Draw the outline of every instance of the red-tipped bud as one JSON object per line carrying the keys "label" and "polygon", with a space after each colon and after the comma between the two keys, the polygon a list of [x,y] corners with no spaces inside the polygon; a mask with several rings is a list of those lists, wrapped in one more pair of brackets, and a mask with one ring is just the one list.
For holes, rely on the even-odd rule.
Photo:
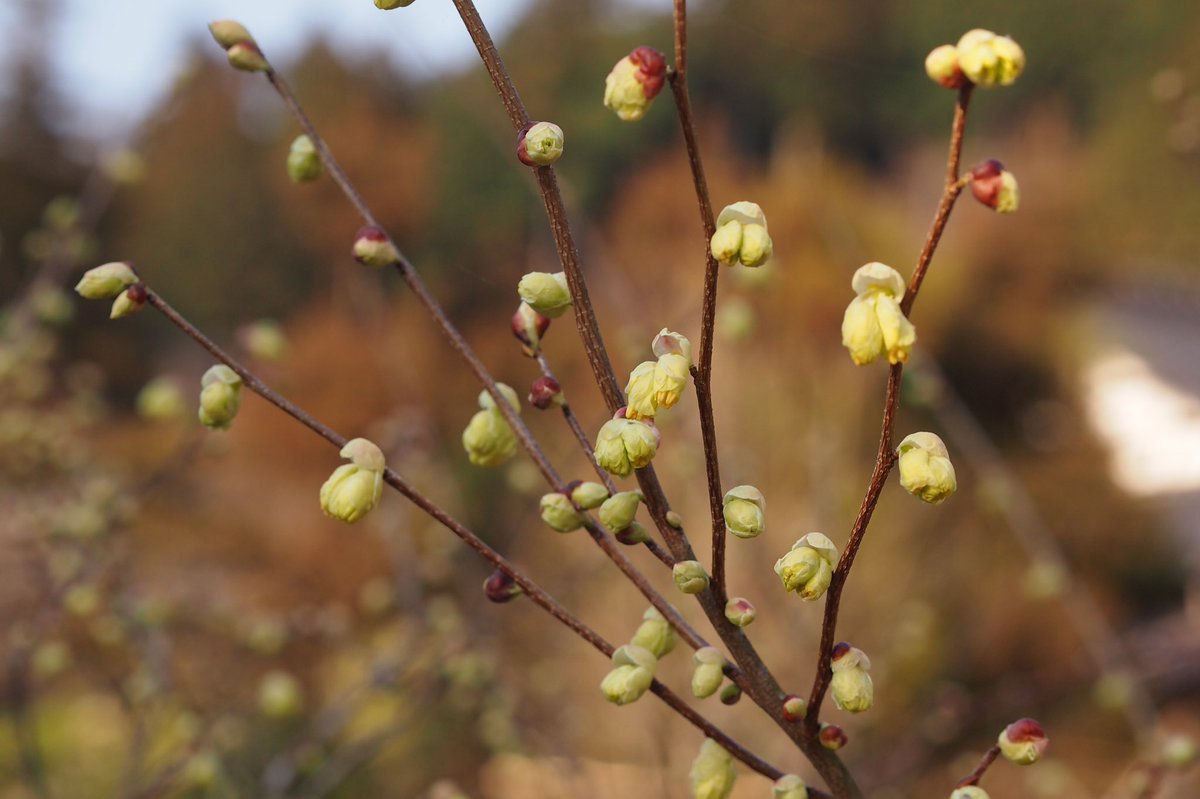
{"label": "red-tipped bud", "polygon": [[528,398],[531,404],[541,410],[545,410],[553,406],[561,406],[565,404],[565,399],[560,385],[553,377],[543,376],[533,381]]}
{"label": "red-tipped bud", "polygon": [[509,575],[497,569],[483,582],[483,590],[487,599],[495,603],[506,603],[521,595],[523,591]]}
{"label": "red-tipped bud", "polygon": [[848,737],[843,729],[836,725],[823,723],[819,732],[819,738],[821,745],[830,750],[838,750],[845,746],[848,742]]}
{"label": "red-tipped bud", "polygon": [[226,50],[229,63],[237,69],[252,72],[265,72],[270,70],[270,66],[262,52],[255,42],[249,40],[235,43]]}
{"label": "red-tipped bud", "polygon": [[720,700],[723,704],[731,706],[737,703],[740,699],[742,695],[742,691],[739,686],[731,682],[723,687],[719,695]]}
{"label": "red-tipped bud", "polygon": [[534,357],[539,349],[541,339],[548,329],[552,319],[539,313],[527,303],[522,302],[511,318],[511,328],[514,335],[523,345],[523,351],[529,357]]}
{"label": "red-tipped bud", "polygon": [[524,164],[531,167],[552,165],[562,156],[564,145],[564,135],[561,127],[549,122],[535,122],[523,128],[518,135],[517,144],[517,157]]}
{"label": "red-tipped bud", "polygon": [[629,58],[638,68],[635,78],[642,84],[647,101],[654,99],[664,86],[666,72],[666,63],[664,55],[660,51],[648,46],[639,46],[630,53]]}
{"label": "red-tipped bud", "polygon": [[1002,163],[994,159],[990,159],[979,164],[972,168],[969,174],[972,194],[980,203],[1000,213],[1011,213],[1017,211],[1019,204],[1019,189],[1014,175],[1005,169]]}
{"label": "red-tipped bud", "polygon": [[1008,725],[998,738],[998,744],[1004,757],[1015,764],[1022,765],[1029,765],[1039,761],[1048,746],[1049,741],[1040,723],[1030,718],[1025,718]]}
{"label": "red-tipped bud", "polygon": [[644,543],[649,540],[649,536],[643,525],[635,521],[629,524],[626,528],[614,534],[614,538],[620,543],[624,545],[631,546]]}
{"label": "red-tipped bud", "polygon": [[358,262],[368,266],[381,267],[396,263],[399,259],[399,254],[385,232],[377,226],[364,226],[357,231],[352,251],[352,255]]}
{"label": "red-tipped bud", "polygon": [[802,697],[795,695],[787,695],[784,700],[782,710],[783,717],[788,721],[793,722],[800,721],[805,717],[807,710],[807,702]]}
{"label": "red-tipped bud", "polygon": [[145,305],[147,298],[147,291],[144,284],[139,282],[131,285],[116,297],[110,311],[110,319],[118,319],[139,312]]}

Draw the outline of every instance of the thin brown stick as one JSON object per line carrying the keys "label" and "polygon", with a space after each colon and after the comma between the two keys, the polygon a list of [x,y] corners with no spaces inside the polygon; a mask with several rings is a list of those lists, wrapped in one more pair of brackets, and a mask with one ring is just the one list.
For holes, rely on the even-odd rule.
{"label": "thin brown stick", "polygon": [[986,771],[999,756],[1001,751],[999,745],[993,745],[981,758],[980,762],[972,772],[957,783],[955,787],[958,788],[977,785]]}

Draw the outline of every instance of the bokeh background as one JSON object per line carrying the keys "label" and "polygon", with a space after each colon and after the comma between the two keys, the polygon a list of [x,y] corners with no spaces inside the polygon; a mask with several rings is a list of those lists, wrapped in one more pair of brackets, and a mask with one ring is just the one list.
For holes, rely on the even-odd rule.
{"label": "bokeh background", "polygon": [[[337,453],[251,395],[229,433],[205,432],[193,419],[204,354],[153,313],[109,323],[106,308],[64,294],[87,266],[128,258],[155,289],[299,404],[345,434],[372,437],[399,471],[516,561],[610,640],[628,640],[645,604],[583,537],[554,535],[537,519],[538,477],[523,457],[496,471],[470,467],[458,441],[479,389],[397,278],[361,268],[347,253],[359,221],[329,179],[295,187],[282,166],[296,128],[262,79],[230,70],[203,28],[208,19],[240,14],[294,87],[344,167],[496,376],[521,390],[538,374],[507,331],[521,273],[558,270],[534,181],[512,156],[513,134],[450,4],[427,0],[384,15],[369,3],[131,3],[121,10],[68,0],[5,0],[0,150],[0,679],[0,796],[681,797],[700,736],[653,699],[616,709],[595,691],[609,663],[527,603],[488,604],[478,589],[489,570],[451,536],[393,494],[354,528],[323,518],[315,497]],[[1130,797],[1161,776],[1155,797],[1197,796],[1196,771],[1158,769],[1171,735],[1199,735],[1200,627],[1195,591],[1200,555],[1200,49],[1200,8],[1186,0],[1037,2],[697,0],[693,7],[691,85],[715,205],[751,198],[767,209],[777,256],[767,268],[722,272],[715,397],[724,481],[759,485],[768,499],[768,533],[730,546],[731,589],[760,606],[751,635],[787,688],[808,693],[820,610],[783,593],[770,567],[800,534],[820,529],[842,544],[870,474],[886,370],[850,366],[838,332],[853,270],[873,259],[910,271],[940,194],[953,96],[924,77],[923,55],[975,26],[1011,33],[1026,49],[1029,68],[1013,88],[976,93],[964,163],[999,157],[1021,182],[1021,211],[1002,218],[964,197],[953,218],[914,318],[920,334],[897,431],[936,430],[946,439],[960,477],[958,496],[928,508],[889,483],[847,592],[840,632],[872,656],[877,705],[861,718],[826,710],[851,738],[844,754],[874,799],[947,795],[1007,721],[1032,714],[1051,731],[1052,758],[1031,770],[997,766],[983,783],[995,797]],[[649,356],[649,340],[664,325],[697,339],[704,251],[677,122],[665,96],[640,125],[620,123],[599,101],[610,65],[639,43],[670,51],[669,2],[481,2],[530,112],[567,130],[567,154],[558,166],[600,317],[619,373]],[[706,494],[691,392],[662,422],[659,474],[706,560]],[[701,709],[780,768],[810,775],[806,763],[748,701],[727,708],[709,700]],[[545,349],[589,432],[606,417],[566,318],[552,325]],[[586,478],[586,463],[557,416],[523,411],[562,473]],[[659,674],[686,693],[690,659],[677,651]],[[744,774],[734,796],[766,796],[767,780]],[[631,553],[665,592],[675,590],[650,556]]]}

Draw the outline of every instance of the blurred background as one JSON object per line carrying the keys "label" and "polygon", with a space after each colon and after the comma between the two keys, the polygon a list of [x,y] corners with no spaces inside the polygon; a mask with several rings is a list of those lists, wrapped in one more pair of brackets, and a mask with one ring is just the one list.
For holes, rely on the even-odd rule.
{"label": "blurred background", "polygon": [[[618,709],[597,695],[609,663],[526,601],[494,606],[478,590],[489,570],[453,537],[389,491],[378,510],[352,528],[321,516],[316,491],[339,462],[333,450],[251,395],[229,432],[209,432],[194,422],[198,381],[211,360],[154,312],[110,323],[103,303],[81,303],[69,290],[85,267],[130,259],[149,284],[290,398],[347,436],[366,435],[384,447],[390,464],[515,561],[612,642],[629,640],[645,604],[582,536],[553,535],[536,516],[541,481],[524,457],[493,471],[470,466],[459,443],[479,389],[395,275],[362,269],[348,255],[359,220],[329,179],[293,186],[283,167],[296,128],[262,78],[230,70],[203,25],[238,13],[294,88],[343,166],[496,376],[524,393],[537,371],[507,331],[521,274],[559,269],[532,176],[513,159],[513,132],[450,4],[426,0],[384,15],[368,2],[122,3],[121,11],[80,0],[0,1],[0,328],[0,797],[684,797],[699,735],[652,698]],[[958,468],[960,493],[941,507],[923,506],[889,482],[848,588],[839,632],[873,660],[876,707],[859,718],[826,709],[851,739],[843,752],[873,799],[947,795],[1008,721],[1034,715],[1051,732],[1051,758],[1032,769],[995,766],[983,784],[998,797],[1194,797],[1200,786],[1179,735],[1200,735],[1200,356],[1200,49],[1200,8],[1188,0],[1041,2],[693,0],[690,83],[714,205],[751,198],[768,213],[777,256],[766,268],[722,271],[714,392],[724,482],[757,484],[768,498],[766,535],[730,544],[730,588],[760,607],[751,635],[786,688],[806,695],[813,675],[820,609],[784,594],[770,566],[803,533],[819,529],[843,545],[873,464],[886,369],[852,367],[838,335],[854,269],[874,259],[911,271],[941,191],[953,96],[924,77],[924,54],[975,26],[1009,33],[1025,47],[1029,67],[1013,88],[975,93],[963,163],[1000,158],[1021,183],[1021,211],[1002,218],[965,196],[955,212],[914,316],[920,335],[896,432],[938,431]],[[621,123],[600,104],[604,75],[635,45],[672,46],[668,0],[480,3],[531,114],[563,126],[568,146],[558,169],[609,348],[623,378],[664,325],[698,340],[703,243],[674,110],[665,94],[640,124]],[[704,562],[708,503],[691,394],[663,418],[657,469]],[[607,417],[567,317],[552,325],[544,348],[589,434]],[[702,711],[778,767],[812,777],[806,763],[748,700],[729,708],[708,699]],[[523,410],[562,474],[586,479],[587,465],[559,415]],[[685,693],[691,663],[682,650],[665,659],[658,675]],[[767,796],[767,780],[744,773],[734,797]],[[629,553],[669,593],[666,571],[642,550]]]}

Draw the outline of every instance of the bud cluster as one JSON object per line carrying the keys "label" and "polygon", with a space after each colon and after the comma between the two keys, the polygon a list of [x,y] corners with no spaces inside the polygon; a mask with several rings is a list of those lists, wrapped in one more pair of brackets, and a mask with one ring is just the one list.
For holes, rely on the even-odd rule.
{"label": "bud cluster", "polygon": [[824,594],[831,582],[838,555],[836,547],[828,537],[818,532],[811,532],[797,540],[789,551],[776,562],[774,569],[787,591],[797,593],[803,600],[814,601]]}
{"label": "bud cluster", "polygon": [[956,45],[941,45],[930,52],[925,61],[926,72],[931,79],[946,88],[957,89],[970,84],[986,87],[1011,85],[1019,76],[1025,66],[1025,55],[1023,49],[1010,37],[996,34],[986,29],[974,29],[963,35]]}
{"label": "bud cluster", "polygon": [[251,34],[242,24],[232,20],[220,20],[210,23],[208,27],[213,38],[226,52],[229,63],[237,69],[254,72],[260,71],[265,72],[270,71],[270,66]]}
{"label": "bud cluster", "polygon": [[110,319],[117,319],[140,311],[147,300],[147,291],[129,262],[110,262],[86,271],[74,290],[85,299],[114,299],[110,312]]}

